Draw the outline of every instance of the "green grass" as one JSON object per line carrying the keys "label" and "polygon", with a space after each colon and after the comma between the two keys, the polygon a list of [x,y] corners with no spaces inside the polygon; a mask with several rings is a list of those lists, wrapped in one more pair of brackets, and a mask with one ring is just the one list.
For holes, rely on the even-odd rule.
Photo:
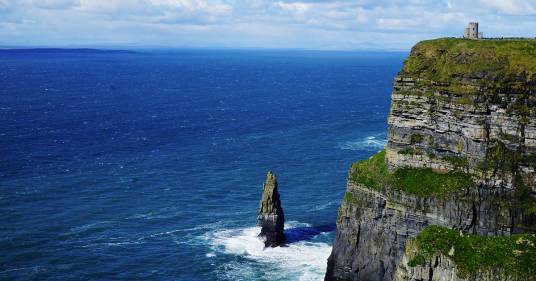
{"label": "green grass", "polygon": [[[478,87],[483,86],[489,88],[526,88],[526,82],[532,79],[536,74],[536,40],[475,40],[448,38],[423,41],[414,46],[410,55],[404,65],[402,76],[407,76],[444,83],[448,85],[444,89],[451,92],[461,94],[478,92]],[[492,78],[479,80],[478,85],[460,81],[455,77],[465,77]],[[517,84],[512,82],[515,76],[524,77],[526,81],[521,81]],[[469,103],[469,99],[458,100],[463,104]]]}
{"label": "green grass", "polygon": [[443,197],[457,190],[474,186],[471,175],[461,172],[438,173],[429,168],[402,168],[398,169],[393,172],[389,172],[385,160],[385,151],[382,151],[366,160],[358,162],[352,165],[350,172],[349,179],[354,182],[374,190],[379,190],[385,186],[389,186],[396,190],[399,190],[419,196],[425,197],[430,196]]}
{"label": "green grass", "polygon": [[536,215],[536,200],[530,197],[527,197],[527,199],[521,201],[521,207],[527,214],[532,215]]}
{"label": "green grass", "polygon": [[473,104],[473,100],[465,96],[463,97],[461,97],[455,100],[456,103],[462,105],[469,105]]}
{"label": "green grass", "polygon": [[521,156],[519,152],[510,149],[501,141],[496,140],[491,142],[486,152],[486,160],[479,165],[479,169],[486,171],[490,171],[492,170],[504,172],[511,172],[516,165],[516,162],[520,160]]}
{"label": "green grass", "polygon": [[423,136],[419,134],[412,134],[410,138],[410,143],[413,144],[421,143],[423,140]]}
{"label": "green grass", "polygon": [[419,254],[415,256],[408,262],[408,266],[413,267],[420,266],[424,266],[426,262],[426,258],[423,255]]}
{"label": "green grass", "polygon": [[446,157],[442,157],[442,159],[448,162],[453,165],[454,165],[455,168],[466,168],[469,166],[469,162],[467,157],[455,156],[444,156]]}
{"label": "green grass", "polygon": [[353,164],[351,168],[349,179],[353,181],[353,182],[361,184],[365,186],[374,190],[380,190],[390,179],[387,167],[385,163],[385,150],[382,151],[374,155],[370,158]]}
{"label": "green grass", "polygon": [[470,175],[460,172],[439,173],[435,172],[430,168],[404,168],[402,169],[397,169],[394,173],[394,187],[399,190],[424,197],[429,196],[443,197],[455,191],[465,188],[469,188],[475,185]]}
{"label": "green grass", "polygon": [[397,152],[398,154],[407,155],[423,155],[424,153],[422,149],[420,148],[414,148],[410,147],[401,150]]}
{"label": "green grass", "polygon": [[424,265],[424,258],[429,258],[437,254],[441,254],[451,259],[456,263],[459,277],[465,278],[469,276],[473,273],[487,271],[493,269],[503,269],[506,274],[513,276],[534,278],[536,274],[536,236],[533,234],[527,234],[507,236],[495,236],[491,237],[462,234],[460,231],[432,225],[424,229],[414,240],[416,242],[417,254],[409,263],[410,266]]}
{"label": "green grass", "polygon": [[360,206],[365,203],[366,205],[366,198],[356,196],[352,193],[350,192],[346,192],[344,196],[344,197],[343,201],[349,204],[356,205]]}
{"label": "green grass", "polygon": [[348,192],[346,192],[344,196],[344,199],[342,199],[346,202],[351,203],[355,201],[355,199],[352,193]]}
{"label": "green grass", "polygon": [[524,213],[529,215],[536,216],[536,198],[532,194],[532,188],[525,183],[519,175],[514,178],[514,183],[516,187],[514,191],[514,198],[516,201],[517,205]]}
{"label": "green grass", "polygon": [[522,160],[524,164],[535,169],[536,169],[536,153],[531,153],[522,157]]}

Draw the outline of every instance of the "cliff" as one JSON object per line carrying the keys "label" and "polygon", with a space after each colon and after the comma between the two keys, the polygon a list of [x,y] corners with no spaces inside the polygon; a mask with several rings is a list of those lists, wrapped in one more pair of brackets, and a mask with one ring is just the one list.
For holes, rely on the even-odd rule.
{"label": "cliff", "polygon": [[336,236],[326,275],[327,280],[536,280],[536,206],[536,40],[484,40],[438,39],[421,42],[414,47],[395,80],[390,113],[388,119],[388,143],[385,149],[369,159],[353,164],[348,177],[347,191],[339,210]]}

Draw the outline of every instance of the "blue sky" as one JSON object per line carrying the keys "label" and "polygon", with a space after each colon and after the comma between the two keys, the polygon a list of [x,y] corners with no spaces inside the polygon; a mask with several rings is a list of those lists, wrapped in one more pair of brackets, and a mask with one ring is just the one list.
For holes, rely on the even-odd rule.
{"label": "blue sky", "polygon": [[303,0],[283,0],[279,1],[257,0],[0,0],[0,46],[75,46],[175,47],[244,48],[294,48],[340,50],[407,50],[416,42],[425,39],[449,36],[461,36],[464,27],[468,21],[479,21],[484,34],[490,36],[515,36],[536,37],[536,0],[391,0],[357,0],[351,1]]}

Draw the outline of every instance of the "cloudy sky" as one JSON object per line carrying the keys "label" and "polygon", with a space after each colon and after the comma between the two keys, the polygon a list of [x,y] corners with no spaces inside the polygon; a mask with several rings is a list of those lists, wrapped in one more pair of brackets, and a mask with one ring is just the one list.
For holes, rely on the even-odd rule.
{"label": "cloudy sky", "polygon": [[0,0],[0,46],[80,46],[97,47],[102,46],[248,48],[291,48],[352,50],[375,49],[408,50],[415,42],[423,39],[448,36],[460,36],[466,23],[473,20],[479,21],[483,32],[489,36],[536,36],[536,0],[337,0],[283,0],[279,1],[261,0]]}

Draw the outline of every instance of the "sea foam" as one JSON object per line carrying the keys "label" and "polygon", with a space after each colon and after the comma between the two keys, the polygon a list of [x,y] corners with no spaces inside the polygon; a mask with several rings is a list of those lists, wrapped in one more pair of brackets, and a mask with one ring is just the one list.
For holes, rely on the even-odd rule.
{"label": "sea foam", "polygon": [[375,136],[369,136],[365,138],[355,141],[348,141],[343,143],[338,146],[340,149],[347,150],[374,150],[381,149],[386,146],[387,141],[384,135],[379,135]]}
{"label": "sea foam", "polygon": [[[300,241],[289,244],[283,247],[269,248],[264,248],[264,243],[258,236],[260,229],[259,227],[249,227],[245,228],[217,231],[207,235],[213,251],[242,257],[253,262],[252,264],[229,264],[222,267],[224,276],[223,279],[246,280],[255,276],[256,278],[272,280],[300,280],[304,281],[323,280],[327,263],[327,259],[331,251],[331,246],[326,243],[306,241]],[[293,224],[303,226],[306,224],[299,224]],[[258,269],[260,272],[255,273]]]}

